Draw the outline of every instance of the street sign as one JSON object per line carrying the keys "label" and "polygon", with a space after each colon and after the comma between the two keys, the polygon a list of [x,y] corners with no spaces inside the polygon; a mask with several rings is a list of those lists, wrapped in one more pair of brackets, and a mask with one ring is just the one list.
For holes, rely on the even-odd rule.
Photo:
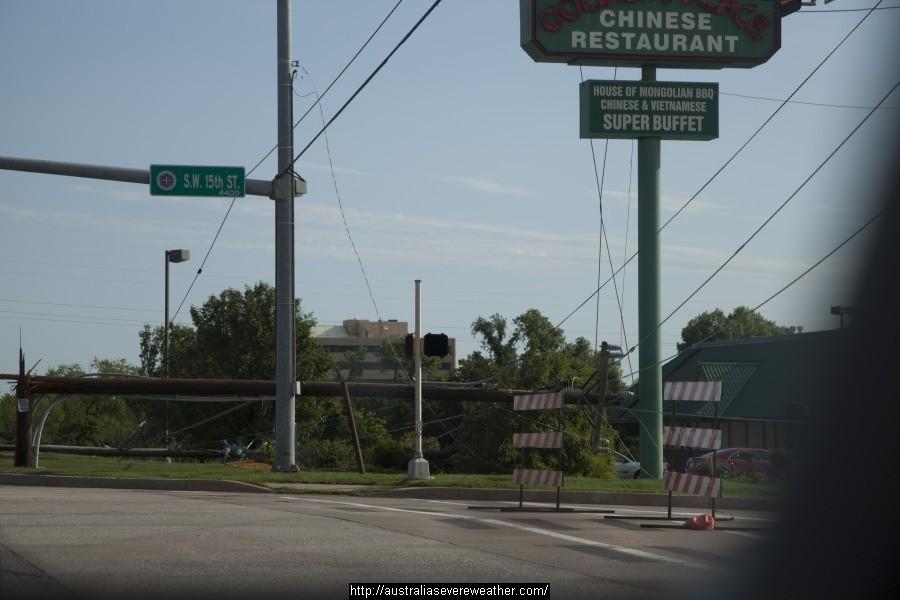
{"label": "street sign", "polygon": [[710,140],[718,137],[718,83],[688,83],[594,80],[581,82],[580,89],[580,138],[606,138],[621,139],[654,138],[677,140]]}
{"label": "street sign", "polygon": [[203,166],[179,165],[150,165],[150,194],[156,196],[204,196],[227,197],[243,197],[245,193],[245,167]]}
{"label": "street sign", "polygon": [[537,62],[558,62],[582,65],[613,66],[644,66],[697,68],[750,67],[766,62],[780,47],[779,0],[520,0],[521,47]]}

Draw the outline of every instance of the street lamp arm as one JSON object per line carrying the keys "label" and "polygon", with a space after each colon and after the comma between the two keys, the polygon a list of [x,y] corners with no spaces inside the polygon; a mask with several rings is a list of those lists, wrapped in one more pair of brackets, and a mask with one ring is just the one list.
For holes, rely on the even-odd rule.
{"label": "street lamp arm", "polygon": [[[7,156],[0,156],[0,169],[96,179],[149,185],[149,169],[138,169],[88,164],[42,160]],[[253,179],[247,179],[245,183],[246,194],[267,197],[271,197],[273,192],[273,185],[272,181]]]}

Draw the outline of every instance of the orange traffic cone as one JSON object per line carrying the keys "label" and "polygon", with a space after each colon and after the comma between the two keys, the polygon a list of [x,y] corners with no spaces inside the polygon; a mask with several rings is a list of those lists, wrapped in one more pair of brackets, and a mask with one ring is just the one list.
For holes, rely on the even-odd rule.
{"label": "orange traffic cone", "polygon": [[712,530],[715,526],[715,522],[712,516],[708,514],[692,517],[684,523],[684,527],[693,530]]}

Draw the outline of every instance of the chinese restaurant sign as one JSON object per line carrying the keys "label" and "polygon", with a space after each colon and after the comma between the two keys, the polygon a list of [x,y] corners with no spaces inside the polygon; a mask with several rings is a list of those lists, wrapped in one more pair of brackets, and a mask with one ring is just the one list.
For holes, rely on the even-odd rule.
{"label": "chinese restaurant sign", "polygon": [[780,47],[780,21],[778,0],[520,0],[521,46],[535,61],[604,66],[632,66],[651,65],[659,67],[702,68],[751,67],[766,62]]}

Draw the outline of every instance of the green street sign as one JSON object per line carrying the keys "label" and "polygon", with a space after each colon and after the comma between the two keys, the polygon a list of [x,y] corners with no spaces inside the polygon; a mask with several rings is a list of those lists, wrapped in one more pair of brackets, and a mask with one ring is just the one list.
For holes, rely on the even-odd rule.
{"label": "green street sign", "polygon": [[612,66],[631,66],[650,65],[660,67],[702,68],[751,67],[765,62],[780,49],[780,0],[520,0],[521,47],[537,62],[558,62],[581,65]]}
{"label": "green street sign", "polygon": [[580,84],[580,137],[621,139],[654,138],[677,140],[710,140],[718,137],[718,83],[686,83],[596,80],[589,80]]}
{"label": "green street sign", "polygon": [[203,166],[179,165],[150,165],[150,194],[154,196],[196,196],[241,197],[245,196],[245,167]]}

